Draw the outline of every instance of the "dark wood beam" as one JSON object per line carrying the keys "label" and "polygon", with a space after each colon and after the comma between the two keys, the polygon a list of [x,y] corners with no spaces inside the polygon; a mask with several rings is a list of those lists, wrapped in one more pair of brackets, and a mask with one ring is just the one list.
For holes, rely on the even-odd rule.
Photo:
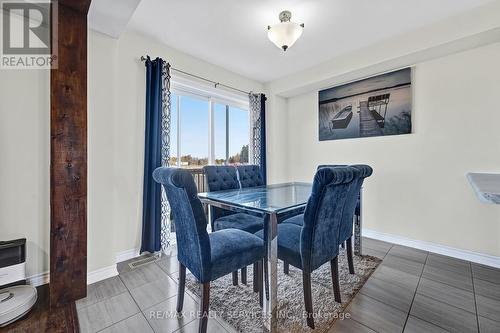
{"label": "dark wood beam", "polygon": [[69,1],[59,1],[57,17],[53,17],[53,23],[57,21],[57,68],[51,69],[51,195],[50,199],[51,211],[50,242],[50,306],[55,307],[66,305],[86,296],[87,274],[87,12],[91,1]]}
{"label": "dark wood beam", "polygon": [[75,10],[83,14],[87,15],[88,12],[90,7],[91,1],[89,0],[59,0],[59,5],[74,9]]}

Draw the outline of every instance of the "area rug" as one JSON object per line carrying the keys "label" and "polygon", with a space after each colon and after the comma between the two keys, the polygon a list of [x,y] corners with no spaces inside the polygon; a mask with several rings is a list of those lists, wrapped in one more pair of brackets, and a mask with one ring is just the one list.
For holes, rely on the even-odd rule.
{"label": "area rug", "polygon": [[[339,256],[339,278],[341,290],[342,304],[335,302],[331,277],[330,264],[327,263],[312,273],[312,287],[313,307],[315,315],[315,331],[325,332],[332,326],[336,319],[342,319],[344,315],[343,311],[379,264],[381,260],[370,256],[354,256],[355,275],[349,274],[347,260],[343,249]],[[238,286],[233,286],[231,274],[224,276],[211,283],[210,298],[210,315],[220,317],[230,324],[239,332],[252,333],[262,332],[262,311],[259,305],[258,294],[253,292],[252,283],[253,279],[251,265],[248,269],[248,281],[246,286],[240,282]],[[302,283],[302,271],[290,265],[289,275],[283,274],[283,263],[278,260],[278,332],[307,332],[312,330],[306,325]],[[200,288],[193,275],[187,274],[186,285],[189,290],[199,297],[200,293]]]}

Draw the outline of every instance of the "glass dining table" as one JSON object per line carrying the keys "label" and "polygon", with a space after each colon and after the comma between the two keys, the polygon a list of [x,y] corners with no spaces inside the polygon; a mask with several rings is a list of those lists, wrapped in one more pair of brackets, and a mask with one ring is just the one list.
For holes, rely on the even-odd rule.
{"label": "glass dining table", "polygon": [[[264,241],[266,248],[266,256],[264,264],[264,278],[263,285],[265,289],[263,307],[264,329],[271,332],[277,331],[277,227],[278,223],[289,217],[295,216],[304,212],[309,197],[311,193],[312,185],[308,183],[294,182],[255,187],[200,193],[198,195],[201,201],[205,204],[233,211],[257,214],[264,217]],[[354,254],[361,254],[361,218],[354,218]]]}

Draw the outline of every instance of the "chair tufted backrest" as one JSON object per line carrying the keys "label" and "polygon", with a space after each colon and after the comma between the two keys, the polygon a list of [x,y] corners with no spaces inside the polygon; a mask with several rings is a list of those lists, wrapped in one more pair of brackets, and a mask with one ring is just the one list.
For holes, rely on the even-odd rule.
{"label": "chair tufted backrest", "polygon": [[196,185],[192,176],[188,171],[179,168],[159,167],[153,173],[153,177],[155,181],[163,185],[173,214],[176,231],[176,235],[178,252],[178,260],[191,271],[192,274],[200,281],[204,281],[210,277],[210,267],[211,257],[210,242],[206,227],[207,223],[202,204],[198,197]]}
{"label": "chair tufted backrest", "polygon": [[320,165],[317,167],[317,171],[318,170],[325,167],[345,167],[349,165],[328,165],[324,164],[326,165]]}
{"label": "chair tufted backrest", "polygon": [[356,168],[345,166],[347,167],[325,168],[320,168],[316,173],[313,183],[312,191],[305,210],[300,244],[303,269],[310,272],[332,259],[338,254],[338,250],[340,243],[339,235],[345,208],[351,206],[354,199],[348,195],[351,188],[354,184],[360,173]]}
{"label": "chair tufted backrest", "polygon": [[216,166],[212,165],[210,166],[204,166],[203,170],[205,174],[207,185],[209,191],[217,191],[233,189],[238,189],[239,187],[237,171],[234,166]]}
{"label": "chair tufted backrest", "polygon": [[260,167],[257,165],[239,165],[235,168],[237,168],[238,174],[238,178],[242,189],[243,188],[261,186],[265,185],[262,176],[260,172]]}
{"label": "chair tufted backrest", "polygon": [[[348,195],[355,198],[355,200],[350,200],[349,205],[346,209],[344,215],[342,224],[340,230],[340,242],[344,242],[352,236],[353,232],[353,222],[352,220],[355,213],[359,216],[359,211],[360,191],[365,178],[371,176],[373,170],[369,165],[349,165],[355,168],[360,172],[359,177],[355,182],[354,186],[352,186],[350,191]],[[333,168],[346,166],[344,165],[320,165],[317,169],[328,167]]]}
{"label": "chair tufted backrest", "polygon": [[[224,190],[239,189],[240,187],[238,180],[237,171],[234,166],[216,166],[213,165],[209,166],[204,166],[203,169],[205,176],[207,188],[208,191],[219,191]],[[234,212],[216,207],[210,206],[210,221],[213,229],[214,225],[213,224],[215,220],[221,217],[229,215],[234,214]]]}

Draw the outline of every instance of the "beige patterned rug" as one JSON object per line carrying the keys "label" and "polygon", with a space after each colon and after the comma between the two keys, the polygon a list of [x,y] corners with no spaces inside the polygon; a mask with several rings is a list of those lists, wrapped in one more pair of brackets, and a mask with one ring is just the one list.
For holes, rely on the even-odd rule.
{"label": "beige patterned rug", "polygon": [[[347,261],[343,249],[339,256],[339,277],[341,289],[342,304],[335,302],[329,262],[312,273],[312,292],[316,331],[325,332],[332,326],[335,320],[345,316],[342,312],[379,264],[381,260],[368,256],[354,256],[355,275],[349,275]],[[252,266],[248,266],[248,282],[246,286],[240,282],[238,286],[233,286],[231,275],[225,276],[211,283],[210,298],[210,306],[211,314],[220,317],[230,324],[240,332],[251,333],[256,332],[262,332],[262,312],[258,299],[258,293],[254,293],[252,285]],[[278,261],[278,330],[282,332],[306,332],[311,331],[306,325],[302,285],[302,271],[290,265],[290,275],[283,274],[283,263]],[[191,274],[187,274],[186,287],[196,295],[200,297],[200,290],[199,285]]]}

